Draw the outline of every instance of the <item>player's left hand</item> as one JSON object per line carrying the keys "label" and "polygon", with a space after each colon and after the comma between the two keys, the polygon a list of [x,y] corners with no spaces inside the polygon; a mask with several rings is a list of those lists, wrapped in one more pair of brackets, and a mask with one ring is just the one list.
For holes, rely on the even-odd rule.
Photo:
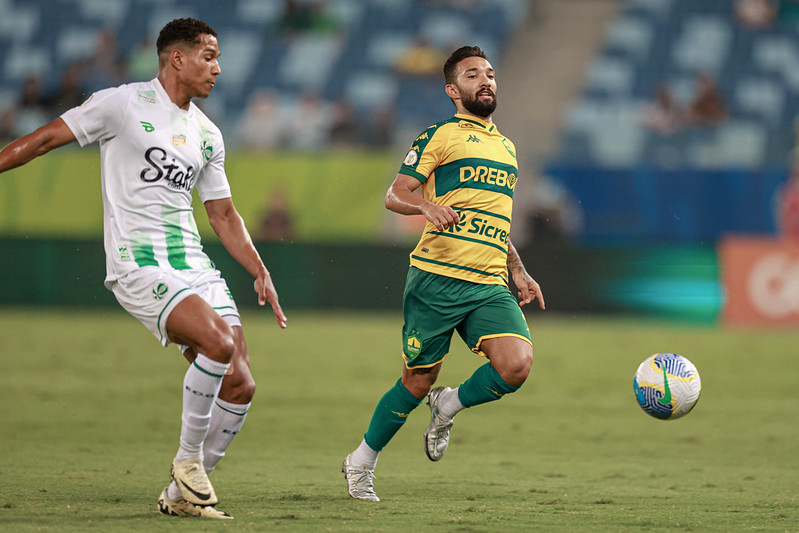
{"label": "player's left hand", "polygon": [[526,272],[514,276],[514,282],[518,289],[519,306],[523,306],[530,303],[537,297],[540,309],[545,310],[545,300],[539,284]]}
{"label": "player's left hand", "polygon": [[254,283],[254,289],[258,296],[258,302],[262,307],[269,301],[276,319],[281,328],[287,328],[287,318],[280,305],[278,295],[268,270],[265,270],[259,274]]}

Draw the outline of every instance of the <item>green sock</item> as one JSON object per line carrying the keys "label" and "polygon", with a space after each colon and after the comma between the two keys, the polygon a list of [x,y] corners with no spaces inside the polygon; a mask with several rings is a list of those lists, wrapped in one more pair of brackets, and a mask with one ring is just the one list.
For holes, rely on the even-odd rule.
{"label": "green sock", "polygon": [[458,389],[458,397],[463,406],[470,407],[500,399],[503,395],[514,392],[520,388],[519,386],[513,386],[504,381],[497,371],[492,367],[490,363],[486,363],[477,369],[470,378],[465,381]]}
{"label": "green sock", "polygon": [[422,401],[414,396],[403,386],[400,378],[393,387],[385,393],[376,407],[368,429],[364,437],[368,446],[379,453],[403,425],[411,411],[417,407]]}

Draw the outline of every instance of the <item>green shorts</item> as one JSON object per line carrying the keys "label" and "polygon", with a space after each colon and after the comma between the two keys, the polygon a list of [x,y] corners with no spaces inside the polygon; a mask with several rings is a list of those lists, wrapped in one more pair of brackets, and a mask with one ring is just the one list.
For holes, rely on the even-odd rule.
{"label": "green shorts", "polygon": [[515,298],[505,285],[484,285],[434,274],[411,266],[407,277],[403,302],[404,325],[403,330],[403,356],[407,368],[422,368],[434,366],[446,357],[449,351],[452,334],[456,330],[470,349],[480,355],[485,355],[479,348],[483,340],[496,337],[513,336],[521,338],[532,344],[530,332],[525,318]]}

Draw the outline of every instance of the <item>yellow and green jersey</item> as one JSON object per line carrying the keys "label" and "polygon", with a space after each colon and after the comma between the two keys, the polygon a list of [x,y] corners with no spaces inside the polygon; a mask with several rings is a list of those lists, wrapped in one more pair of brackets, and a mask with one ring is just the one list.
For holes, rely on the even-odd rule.
{"label": "yellow and green jersey", "polygon": [[410,255],[410,265],[422,270],[450,277],[483,284],[508,284],[507,259],[513,196],[518,174],[515,146],[497,130],[496,126],[473,117],[456,114],[453,118],[430,126],[415,140],[398,173],[414,177],[422,182],[421,190],[424,198],[436,204],[450,206],[459,214],[459,224],[442,232],[428,221],[418,244]]}

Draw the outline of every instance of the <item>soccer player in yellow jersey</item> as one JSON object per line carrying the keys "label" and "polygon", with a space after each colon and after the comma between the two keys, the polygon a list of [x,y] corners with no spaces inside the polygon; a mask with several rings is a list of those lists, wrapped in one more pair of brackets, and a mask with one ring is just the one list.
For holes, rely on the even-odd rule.
{"label": "soccer player in yellow jersey", "polygon": [[[386,196],[386,208],[404,215],[423,214],[427,220],[420,242],[412,252],[404,295],[403,357],[405,362],[401,378],[379,401],[361,445],[346,457],[342,467],[351,497],[377,502],[373,481],[378,454],[402,426],[412,410],[427,396],[432,416],[425,437],[425,452],[430,460],[439,461],[447,449],[454,416],[462,409],[493,401],[519,389],[528,377],[533,359],[532,341],[521,307],[537,299],[540,309],[546,308],[539,284],[528,274],[509,238],[513,196],[518,174],[515,145],[498,131],[491,118],[497,103],[494,69],[479,46],[464,46],[453,52],[444,65],[445,90],[457,109],[453,118],[428,127],[414,142]],[[457,388],[433,387],[455,330],[473,351],[489,360]],[[518,290],[518,301],[509,290],[509,277]],[[421,196],[414,192],[421,187]]]}

